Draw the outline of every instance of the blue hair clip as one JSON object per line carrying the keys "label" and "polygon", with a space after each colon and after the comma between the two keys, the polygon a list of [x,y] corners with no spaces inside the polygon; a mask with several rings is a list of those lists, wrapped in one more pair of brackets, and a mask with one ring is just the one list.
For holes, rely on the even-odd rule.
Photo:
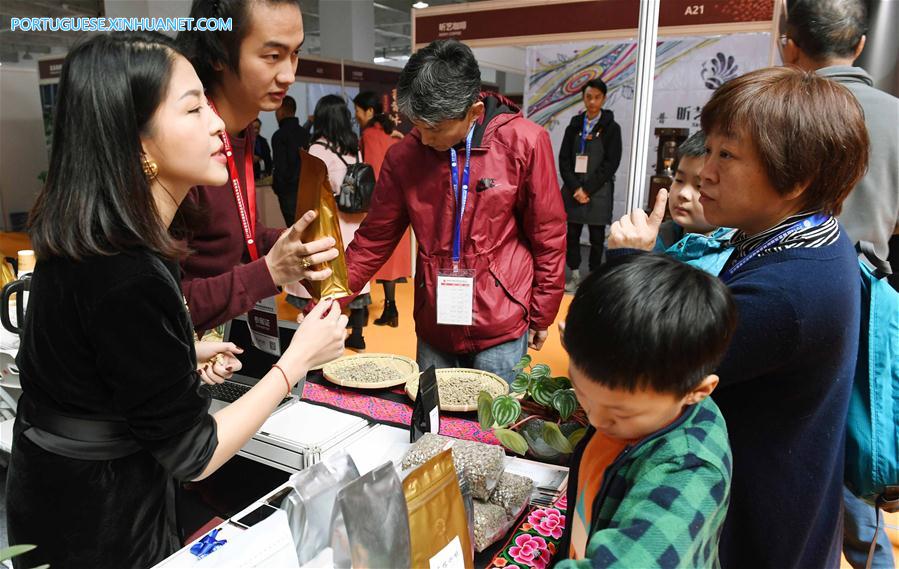
{"label": "blue hair clip", "polygon": [[197,542],[190,548],[190,552],[199,559],[202,559],[228,542],[224,539],[220,540],[216,539],[221,528],[216,528]]}

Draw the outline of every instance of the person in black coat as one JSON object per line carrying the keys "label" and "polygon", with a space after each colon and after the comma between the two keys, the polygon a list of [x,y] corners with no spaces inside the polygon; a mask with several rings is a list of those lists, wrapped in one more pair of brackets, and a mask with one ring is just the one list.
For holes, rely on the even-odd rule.
{"label": "person in black coat", "polygon": [[252,126],[255,132],[254,155],[254,176],[257,180],[270,174],[272,169],[272,159],[271,150],[268,142],[261,134],[261,122],[258,118],[253,121]]}
{"label": "person in black coat", "polygon": [[292,225],[294,221],[301,164],[300,150],[308,147],[310,135],[308,130],[300,125],[296,115],[296,102],[291,96],[285,96],[282,105],[276,112],[279,128],[272,137],[273,161],[274,166],[272,187],[277,197],[287,226]]}
{"label": "person in black coat", "polygon": [[588,225],[590,236],[589,270],[593,271],[601,263],[604,247],[605,228],[612,220],[614,175],[620,163],[622,151],[621,131],[612,111],[602,109],[608,86],[600,79],[593,79],[585,84],[581,91],[586,111],[574,116],[566,129],[559,154],[560,174],[563,180],[562,193],[568,219],[568,229],[566,262],[571,272],[571,278],[566,285],[566,292],[574,292],[580,280],[579,268],[581,263],[580,240],[583,225]]}

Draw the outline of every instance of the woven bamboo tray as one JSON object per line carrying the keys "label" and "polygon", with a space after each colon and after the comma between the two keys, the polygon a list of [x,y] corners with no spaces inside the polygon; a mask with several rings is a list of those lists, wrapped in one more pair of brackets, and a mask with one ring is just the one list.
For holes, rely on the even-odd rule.
{"label": "woven bamboo tray", "polygon": [[[410,358],[394,354],[378,353],[367,353],[341,357],[323,366],[322,370],[325,378],[336,385],[361,389],[382,389],[401,385],[413,378],[418,378],[419,370],[417,363]],[[341,377],[340,371],[343,366],[361,364],[366,366],[391,368],[400,372],[399,379],[374,383],[354,381]]]}
{"label": "woven bamboo tray", "polygon": [[[501,377],[489,372],[465,368],[446,368],[436,370],[439,392],[442,383],[450,381],[457,382],[471,382],[479,384],[480,388],[475,392],[472,400],[466,405],[444,403],[441,396],[440,410],[444,411],[457,412],[466,412],[477,411],[477,397],[480,391],[487,391],[495,397],[509,393],[509,386]],[[405,393],[414,401],[416,400],[420,373],[406,383]]]}

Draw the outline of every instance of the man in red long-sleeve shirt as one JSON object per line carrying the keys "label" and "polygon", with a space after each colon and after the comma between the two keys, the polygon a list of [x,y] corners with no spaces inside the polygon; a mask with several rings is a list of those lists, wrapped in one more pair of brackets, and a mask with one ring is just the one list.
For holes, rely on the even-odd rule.
{"label": "man in red long-sleeve shirt", "polygon": [[226,124],[225,144],[231,146],[233,160],[229,160],[230,182],[218,187],[200,186],[191,190],[182,207],[198,208],[204,217],[189,237],[189,246],[195,253],[182,262],[182,287],[195,328],[200,331],[210,329],[252,309],[257,302],[276,295],[280,286],[303,279],[320,280],[330,275],[330,268],[319,271],[308,270],[308,266],[335,259],[334,239],[328,238],[304,244],[298,236],[314,217],[308,213],[287,231],[267,228],[256,219],[255,188],[252,169],[253,135],[248,127],[261,111],[273,111],[279,108],[290,84],[294,82],[299,50],[305,38],[299,0],[194,0],[190,16],[196,18],[231,18],[235,23],[235,32],[190,31],[180,34],[178,38],[207,89],[207,97]]}

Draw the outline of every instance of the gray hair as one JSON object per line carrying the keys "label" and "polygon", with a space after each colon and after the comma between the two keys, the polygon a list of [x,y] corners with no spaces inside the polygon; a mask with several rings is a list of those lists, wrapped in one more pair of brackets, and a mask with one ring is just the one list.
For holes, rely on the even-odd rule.
{"label": "gray hair", "polygon": [[787,32],[789,36],[804,53],[815,60],[824,60],[836,57],[843,58],[853,56],[862,37],[867,31],[867,11],[863,0],[793,0],[788,7]]}
{"label": "gray hair", "polygon": [[478,64],[470,48],[461,42],[452,39],[435,41],[411,56],[400,75],[397,88],[397,103],[399,110],[411,120],[429,125],[434,125],[443,121],[463,119],[480,95],[481,77]]}

